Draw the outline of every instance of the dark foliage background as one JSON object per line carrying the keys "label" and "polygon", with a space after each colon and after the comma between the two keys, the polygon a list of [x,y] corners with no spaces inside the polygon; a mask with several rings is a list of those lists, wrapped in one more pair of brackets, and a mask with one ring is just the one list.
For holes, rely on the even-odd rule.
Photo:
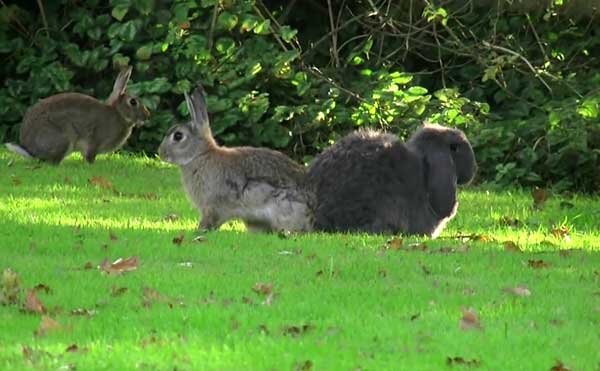
{"label": "dark foliage background", "polygon": [[265,146],[279,149],[304,162],[344,134],[360,126],[380,127],[403,137],[424,119],[464,129],[471,139],[480,165],[479,180],[504,185],[551,186],[559,191],[572,190],[594,192],[600,190],[600,121],[598,114],[600,99],[600,30],[597,14],[598,1],[534,0],[509,1],[335,0],[280,1],[264,0],[125,0],[99,1],[60,0],[51,2],[23,1],[13,2],[0,2],[0,73],[4,83],[0,89],[0,141],[16,140],[22,114],[40,98],[62,91],[80,91],[103,99],[108,96],[118,69],[127,64],[135,66],[130,91],[138,95],[154,114],[148,125],[134,133],[126,149],[154,153],[167,127],[188,117],[182,95],[198,81],[206,85],[214,133],[222,144]]}

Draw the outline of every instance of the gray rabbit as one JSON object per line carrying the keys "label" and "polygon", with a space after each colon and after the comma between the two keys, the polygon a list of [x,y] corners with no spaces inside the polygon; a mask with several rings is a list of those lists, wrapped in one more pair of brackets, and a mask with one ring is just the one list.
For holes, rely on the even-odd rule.
{"label": "gray rabbit", "polygon": [[211,133],[203,87],[198,86],[190,96],[185,95],[188,109],[191,115],[191,122],[176,125],[169,129],[159,148],[159,155],[165,161],[180,166],[183,186],[189,198],[202,214],[198,229],[207,230],[216,229],[230,219],[242,219],[250,230],[267,231],[309,231],[312,227],[312,213],[311,208],[312,194],[303,188],[305,177],[305,168],[279,152],[264,148],[244,147],[224,147],[217,144]]}
{"label": "gray rabbit", "polygon": [[111,152],[121,147],[130,135],[133,127],[140,124],[149,117],[149,113],[137,97],[131,96],[126,93],[126,89],[132,70],[132,66],[120,72],[114,84],[112,93],[105,103],[87,95],[72,92],[57,94],[41,100],[31,107],[25,114],[20,130],[20,144],[6,143],[8,149],[23,156],[47,161],[54,164],[59,164],[71,151],[80,151],[88,163],[93,163],[97,154]]}
{"label": "gray rabbit", "polygon": [[455,214],[458,204],[456,197],[457,185],[470,182],[476,171],[475,157],[471,145],[462,131],[427,123],[414,133],[405,144],[394,135],[368,130],[352,132],[315,158],[308,171],[308,180],[316,193],[317,203],[315,207],[315,229],[326,231],[358,231],[376,233],[398,233],[437,236]]}

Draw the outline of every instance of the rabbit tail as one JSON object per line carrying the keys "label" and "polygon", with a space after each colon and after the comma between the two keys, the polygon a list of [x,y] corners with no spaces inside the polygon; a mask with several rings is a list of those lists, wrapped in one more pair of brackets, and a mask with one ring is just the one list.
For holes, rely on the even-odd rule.
{"label": "rabbit tail", "polygon": [[35,157],[26,150],[26,149],[19,145],[14,143],[5,143],[6,148],[12,152],[22,156],[22,157],[31,159]]}

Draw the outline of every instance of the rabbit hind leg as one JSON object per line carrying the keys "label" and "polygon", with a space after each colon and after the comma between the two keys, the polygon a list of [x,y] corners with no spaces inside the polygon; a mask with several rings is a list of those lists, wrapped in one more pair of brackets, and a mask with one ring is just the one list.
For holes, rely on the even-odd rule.
{"label": "rabbit hind leg", "polygon": [[53,131],[50,132],[42,130],[34,137],[32,143],[24,143],[25,148],[29,149],[32,156],[38,159],[57,165],[67,156],[71,149],[70,143],[68,139],[64,134]]}

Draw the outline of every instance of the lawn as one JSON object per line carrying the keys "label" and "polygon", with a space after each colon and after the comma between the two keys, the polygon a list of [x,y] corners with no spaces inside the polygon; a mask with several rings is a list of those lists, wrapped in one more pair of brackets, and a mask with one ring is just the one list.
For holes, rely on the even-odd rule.
{"label": "lawn", "polygon": [[[74,155],[58,167],[30,162],[0,149],[0,270],[9,268],[19,276],[21,290],[16,303],[0,306],[0,369],[49,369],[308,370],[431,370],[468,367],[490,370],[600,370],[600,199],[577,195],[565,196],[537,194],[536,208],[530,190],[496,190],[483,186],[461,190],[459,213],[437,240],[383,236],[309,234],[303,235],[247,234],[237,222],[200,236],[196,233],[197,215],[181,189],[177,169],[155,159],[120,155],[100,156],[92,167]],[[0,288],[5,295],[16,285],[6,270]],[[111,265],[117,258],[137,257],[132,261]]]}

